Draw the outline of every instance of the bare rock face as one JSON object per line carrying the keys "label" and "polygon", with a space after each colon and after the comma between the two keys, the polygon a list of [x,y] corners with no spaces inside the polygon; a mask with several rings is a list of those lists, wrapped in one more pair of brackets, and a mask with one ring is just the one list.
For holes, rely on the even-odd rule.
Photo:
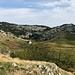
{"label": "bare rock face", "polygon": [[61,69],[55,64],[53,64],[46,66],[38,65],[37,68],[41,71],[39,72],[43,75],[74,75],[71,73],[69,73]]}

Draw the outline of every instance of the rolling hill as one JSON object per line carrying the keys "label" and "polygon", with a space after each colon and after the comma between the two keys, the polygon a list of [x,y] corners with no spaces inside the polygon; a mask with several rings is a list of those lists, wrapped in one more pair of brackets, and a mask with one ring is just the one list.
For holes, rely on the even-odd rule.
{"label": "rolling hill", "polygon": [[[50,67],[49,70],[50,68],[51,70],[50,64],[53,63],[54,63],[61,68],[62,68],[62,69],[58,69],[54,73],[52,69],[53,75],[59,74],[57,75],[72,75],[70,74],[75,75],[73,74],[75,71],[75,25],[71,24],[66,24],[59,26],[51,28],[46,26],[41,25],[37,26],[39,25],[21,25],[13,24],[5,22],[0,22],[0,54],[1,52],[0,56],[3,56],[0,59],[0,73],[3,75],[5,75],[6,72],[7,74],[8,75],[12,74],[10,75],[16,74],[16,72],[19,73],[23,73],[19,75],[25,74],[27,70],[29,72],[33,71],[35,73],[31,75],[50,75],[48,74],[52,72],[51,71],[50,69],[49,73],[47,74],[45,68],[44,70],[44,66]],[[33,66],[35,68],[29,68],[23,67],[25,62],[26,66],[27,65]],[[19,65],[18,67],[12,67],[12,64],[15,63]],[[38,65],[41,65],[41,69],[43,67],[42,71],[37,69]],[[65,72],[68,71],[73,72],[69,74],[68,72]],[[32,43],[30,44],[27,42],[31,41]],[[40,64],[39,64],[36,62],[40,61]],[[23,64],[20,63],[22,60]],[[32,65],[28,64],[31,63],[33,64]],[[65,71],[62,70],[63,69],[67,70]],[[27,61],[27,60],[31,60],[28,62]],[[35,63],[32,63],[34,61]],[[18,58],[19,60],[16,59]],[[42,63],[47,63],[45,64]],[[13,70],[18,70],[16,71]],[[3,68],[2,66],[3,64]],[[6,69],[5,67],[6,65]],[[23,72],[24,70],[24,73]]]}
{"label": "rolling hill", "polygon": [[44,41],[54,39],[62,39],[71,40],[75,40],[75,25],[73,24],[63,24],[63,25],[51,28],[46,26],[40,25],[21,25],[13,24],[5,22],[0,22],[0,30],[2,30],[6,32],[10,32],[14,34],[15,36],[20,37],[24,39],[30,39],[38,41]]}

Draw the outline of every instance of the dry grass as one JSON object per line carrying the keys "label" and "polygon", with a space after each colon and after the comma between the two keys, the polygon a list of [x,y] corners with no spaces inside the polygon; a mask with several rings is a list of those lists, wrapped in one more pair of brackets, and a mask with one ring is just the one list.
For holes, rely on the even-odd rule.
{"label": "dry grass", "polygon": [[32,61],[26,60],[22,60],[18,58],[14,58],[9,60],[9,59],[7,58],[11,56],[7,55],[0,54],[0,62],[12,62],[13,63],[14,62],[20,64],[31,64],[29,65],[34,64],[38,64],[42,65],[47,64],[54,64],[52,63],[41,61]]}
{"label": "dry grass", "polygon": [[[33,61],[25,60],[21,60],[18,58],[8,59],[9,55],[6,55],[0,54],[0,62],[5,63],[5,62],[9,62],[13,63],[16,62],[14,63],[25,65],[25,64],[32,65],[37,65],[35,64],[40,65],[45,65],[50,64],[48,65],[53,65],[54,63],[47,62],[41,61]],[[17,75],[15,74],[19,75],[22,75],[23,73],[23,71],[18,71],[16,72],[12,72],[9,74],[8,72],[8,75],[14,75],[12,74]],[[64,72],[68,75],[74,75],[71,73],[66,71],[59,68],[60,71],[63,72]],[[37,74],[40,74],[39,70],[36,68],[32,69],[37,72],[39,73]],[[63,75],[64,75],[64,74],[63,73]]]}
{"label": "dry grass", "polygon": [[12,72],[6,74],[8,75],[26,75],[22,72],[24,71],[15,71],[17,72]]}

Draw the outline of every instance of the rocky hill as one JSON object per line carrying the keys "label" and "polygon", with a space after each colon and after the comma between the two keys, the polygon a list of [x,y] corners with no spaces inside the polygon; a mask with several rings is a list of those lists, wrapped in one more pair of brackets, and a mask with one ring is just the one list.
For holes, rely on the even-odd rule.
{"label": "rocky hill", "polygon": [[[33,72],[32,75],[74,75],[75,71],[75,25],[73,24],[65,24],[60,26],[54,27],[52,28],[40,25],[21,25],[13,24],[5,22],[0,22],[0,71],[0,75],[5,75],[7,72],[7,75],[12,75],[17,73],[18,75],[22,75],[26,73],[28,73],[27,75],[32,72]],[[19,65],[16,67],[12,66],[12,64]],[[25,62],[23,61],[24,64],[21,64],[22,60],[24,60],[26,61]],[[47,64],[42,64],[45,62],[41,62],[43,61],[48,61],[46,62],[45,63]],[[69,73],[67,72],[66,71],[68,71],[72,72],[73,73]],[[56,66],[59,69],[55,70]],[[37,61],[40,61],[39,65],[37,62]],[[26,60],[31,60],[31,61],[28,62]],[[52,62],[52,65],[51,63],[47,63],[47,62]],[[31,62],[33,62],[33,60],[35,60],[34,63]],[[17,60],[17,58],[19,59],[21,60]],[[41,67],[39,70],[39,66]],[[4,57],[1,58],[1,56],[2,56]],[[31,42],[31,43],[28,42],[32,41]],[[24,63],[27,62],[27,63],[26,64]],[[45,68],[48,67],[48,69]],[[49,72],[46,71],[49,70]],[[33,63],[30,64],[28,63]],[[64,69],[65,70],[61,70],[63,69]],[[63,68],[61,69],[59,68]],[[56,64],[53,64],[54,63]],[[28,67],[30,68],[27,68]],[[23,74],[20,74],[21,73]]]}
{"label": "rocky hill", "polygon": [[[75,25],[73,24],[66,24],[59,26],[51,28],[46,26],[40,25],[21,25],[13,24],[5,22],[0,22],[0,30],[3,30],[7,32],[10,32],[19,37],[26,39],[32,39],[38,41],[42,41],[54,39],[62,39],[62,38],[70,40],[75,40]],[[70,39],[71,38],[73,39]]]}
{"label": "rocky hill", "polygon": [[[71,24],[65,24],[63,25],[52,28],[48,29],[46,29],[40,33],[35,32],[34,34],[33,32],[32,38],[39,40],[45,40],[58,39],[63,39],[61,38],[70,40],[71,37],[71,40],[75,40],[75,25]],[[39,36],[39,38],[36,37]],[[73,37],[73,38],[72,39],[72,37]]]}
{"label": "rocky hill", "polygon": [[0,30],[2,30],[6,32],[10,32],[19,37],[23,38],[27,39],[25,38],[30,39],[31,37],[31,35],[32,37],[35,32],[39,33],[43,32],[43,30],[50,28],[45,26],[39,25],[41,26],[35,25],[21,25],[13,24],[5,22],[0,22]]}

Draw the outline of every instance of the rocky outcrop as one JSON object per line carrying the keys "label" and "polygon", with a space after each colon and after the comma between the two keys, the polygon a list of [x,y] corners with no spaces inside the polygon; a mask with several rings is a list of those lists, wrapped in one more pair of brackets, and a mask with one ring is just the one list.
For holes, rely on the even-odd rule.
{"label": "rocky outcrop", "polygon": [[45,65],[26,65],[27,70],[28,69],[33,69],[31,71],[27,71],[26,70],[27,74],[31,74],[32,72],[32,75],[39,75],[37,74],[42,75],[73,75],[73,73],[69,72],[66,71],[59,68],[56,64],[52,63]]}
{"label": "rocky outcrop", "polygon": [[13,38],[13,39],[17,38],[17,37],[13,35],[13,34],[9,32],[5,32],[2,30],[0,30],[0,40],[3,39],[9,40],[9,39]]}

